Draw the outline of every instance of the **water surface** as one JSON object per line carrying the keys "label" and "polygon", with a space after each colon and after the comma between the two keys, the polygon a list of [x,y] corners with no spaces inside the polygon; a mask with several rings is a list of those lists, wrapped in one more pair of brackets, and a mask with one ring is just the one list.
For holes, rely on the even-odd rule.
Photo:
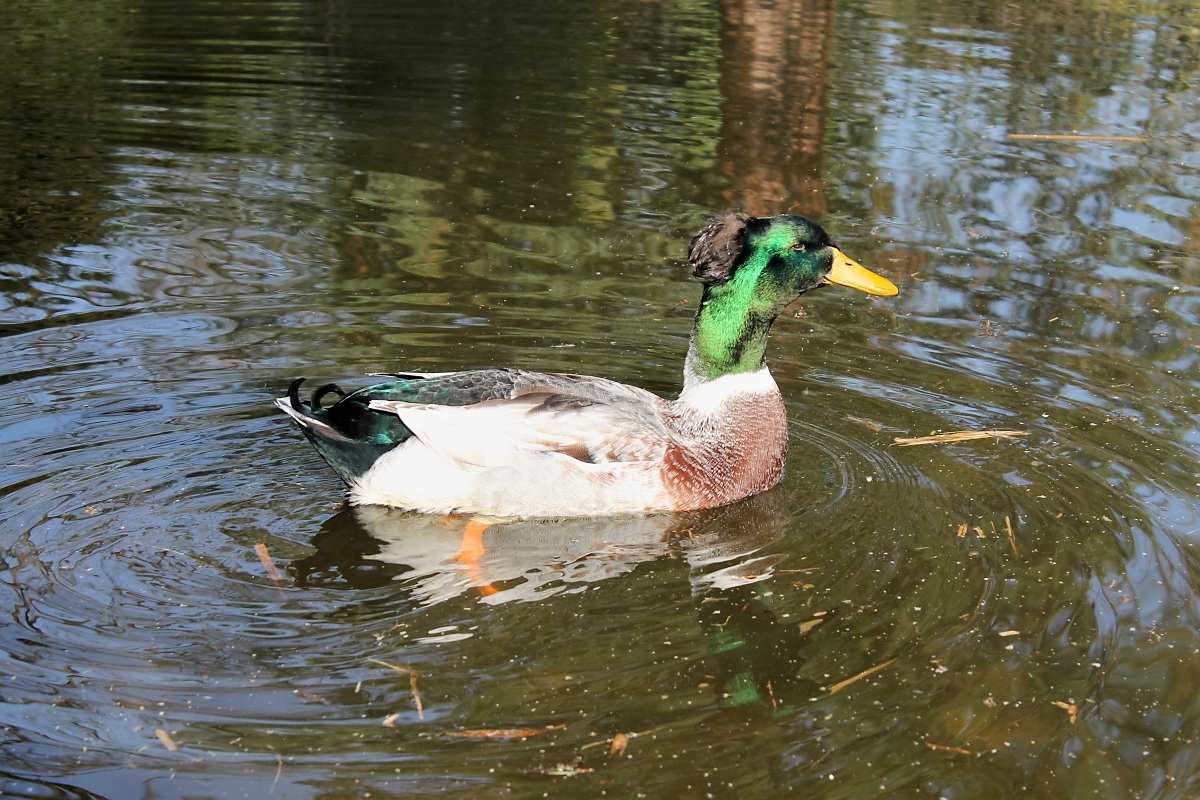
{"label": "water surface", "polygon": [[[0,792],[86,797],[820,797],[824,798],[1193,797],[1200,791],[1199,322],[1200,310],[1200,16],[1186,4],[1095,2],[822,2],[391,3],[374,0],[232,2],[9,0],[0,22],[0,375],[7,388],[0,464]],[[767,355],[791,414],[792,446],[785,483],[760,497],[711,512],[606,520],[532,521],[489,528],[478,557],[462,556],[463,521],[343,507],[341,484],[270,401],[300,374],[357,386],[367,372],[499,365],[605,375],[669,395],[676,391],[698,289],[682,263],[687,239],[715,212],[727,208],[818,217],[847,253],[899,283],[900,297],[879,300],[832,287],[809,295],[777,323]],[[894,438],[965,429],[1020,429],[1020,439],[900,448]],[[1133,141],[1010,138],[1036,133],[1131,137]]]}

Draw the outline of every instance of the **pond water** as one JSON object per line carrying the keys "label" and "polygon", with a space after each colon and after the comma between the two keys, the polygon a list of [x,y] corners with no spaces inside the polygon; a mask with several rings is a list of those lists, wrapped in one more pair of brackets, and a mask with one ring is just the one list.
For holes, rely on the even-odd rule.
{"label": "pond water", "polygon": [[[1200,336],[1200,11],[1181,2],[790,0],[394,3],[383,0],[6,0],[0,18],[0,366],[7,401],[0,437],[0,795],[120,798],[286,797],[1186,798],[1200,796]],[[849,255],[896,281],[901,295],[883,300],[832,287],[807,295],[776,324],[767,355],[789,409],[792,445],[784,484],[751,501],[692,515],[501,524],[486,531],[477,558],[461,557],[463,521],[343,507],[342,485],[272,402],[297,375],[361,386],[370,372],[494,365],[604,375],[674,396],[699,289],[682,263],[688,238],[722,208],[817,217]],[[991,428],[1026,436],[901,448],[894,438]]]}

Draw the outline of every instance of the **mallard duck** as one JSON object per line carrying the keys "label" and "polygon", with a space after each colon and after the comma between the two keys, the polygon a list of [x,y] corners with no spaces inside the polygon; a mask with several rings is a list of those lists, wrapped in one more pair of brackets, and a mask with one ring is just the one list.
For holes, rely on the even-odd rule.
{"label": "mallard duck", "polygon": [[[446,373],[394,373],[389,380],[347,394],[332,383],[315,390],[307,404],[300,399],[301,378],[275,404],[294,419],[321,455],[347,484],[351,504],[389,506],[429,513],[462,513],[494,518],[576,516],[701,509],[726,504],[761,492],[781,481],[788,444],[786,413],[781,394],[764,360],[767,335],[779,312],[800,295],[823,284],[838,284],[885,297],[899,293],[895,285],[843,255],[820,225],[795,214],[758,218],[730,211],[711,220],[689,243],[688,262],[704,287],[684,366],[683,390],[676,401],[666,400],[640,388],[597,377],[507,369],[488,369]],[[322,401],[333,393],[338,400],[326,408]]]}

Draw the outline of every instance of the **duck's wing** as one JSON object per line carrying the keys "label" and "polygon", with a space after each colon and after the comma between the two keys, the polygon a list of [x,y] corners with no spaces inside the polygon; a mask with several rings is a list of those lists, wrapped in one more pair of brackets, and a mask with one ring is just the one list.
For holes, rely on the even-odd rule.
{"label": "duck's wing", "polygon": [[508,397],[488,399],[468,405],[447,405],[384,399],[371,400],[369,409],[394,415],[424,444],[442,456],[468,467],[490,467],[508,465],[518,458],[535,452],[560,453],[587,463],[646,461],[661,459],[669,437],[660,417],[661,400],[647,392],[600,379],[550,374],[518,373]]}
{"label": "duck's wing", "polygon": [[440,373],[407,372],[375,373],[375,377],[388,377],[392,380],[365,387],[348,395],[345,400],[366,406],[373,400],[391,400],[414,403],[459,406],[514,396],[523,377],[532,373],[509,369],[484,369],[467,371]]}
{"label": "duck's wing", "polygon": [[[276,400],[276,405],[294,420],[319,453],[344,481],[350,483],[367,472],[380,457],[411,438],[412,433],[396,415],[372,410],[368,407],[372,401],[378,400],[465,405],[512,396],[515,390],[517,371],[500,369],[452,373],[389,373],[391,380],[366,387],[348,394],[332,383],[314,390],[308,401],[301,400],[299,392],[303,379],[292,382],[286,396]],[[337,402],[327,406],[322,402],[330,393],[339,396]]]}
{"label": "duck's wing", "polygon": [[[506,463],[520,454],[541,450],[562,452],[585,461],[631,461],[658,458],[667,436],[657,414],[662,401],[647,391],[606,380],[585,376],[504,369],[489,369],[450,373],[388,373],[392,380],[372,385],[347,394],[332,384],[317,389],[307,403],[299,397],[300,380],[276,404],[293,418],[326,461],[349,483],[366,472],[379,457],[415,435],[436,451],[467,466]],[[325,408],[321,398],[337,393],[339,400]]]}

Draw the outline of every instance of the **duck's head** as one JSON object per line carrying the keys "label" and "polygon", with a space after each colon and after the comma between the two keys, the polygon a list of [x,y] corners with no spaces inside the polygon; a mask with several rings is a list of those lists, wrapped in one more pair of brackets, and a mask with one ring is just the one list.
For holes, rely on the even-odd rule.
{"label": "duck's head", "polygon": [[734,288],[774,304],[782,299],[784,305],[809,290],[824,284],[838,284],[876,295],[891,296],[898,294],[898,288],[890,281],[868,270],[842,253],[820,225],[801,216],[789,214],[757,218],[738,212],[728,212],[711,220],[690,242],[688,261],[695,268],[694,275],[709,288],[734,284]]}
{"label": "duck's head", "polygon": [[782,309],[805,292],[825,284],[839,284],[884,297],[898,294],[895,284],[863,267],[838,250],[823,227],[797,214],[758,218],[737,212],[729,212],[715,218],[690,241],[688,261],[705,288],[697,318],[688,359],[688,375],[711,380],[726,374],[762,369],[767,332]]}

